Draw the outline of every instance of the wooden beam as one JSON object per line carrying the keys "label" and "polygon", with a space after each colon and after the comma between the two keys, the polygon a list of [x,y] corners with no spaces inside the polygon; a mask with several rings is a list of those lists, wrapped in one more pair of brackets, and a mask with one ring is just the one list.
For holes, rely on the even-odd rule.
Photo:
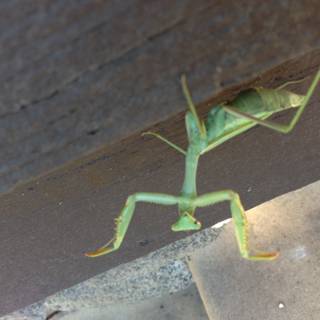
{"label": "wooden beam", "polygon": [[[172,233],[169,226],[177,220],[176,208],[139,204],[127,236],[120,250],[110,255],[95,259],[86,258],[83,253],[101,245],[113,236],[114,221],[129,194],[139,191],[160,192],[176,194],[180,191],[184,169],[184,157],[157,139],[136,134],[120,142],[106,147],[83,158],[17,188],[13,191],[1,196],[0,235],[0,249],[3,258],[0,267],[1,282],[0,309],[3,314],[29,304],[57,291],[66,288],[108,269],[144,255],[186,235],[186,233]],[[228,188],[232,188],[240,193],[247,209],[276,196],[320,179],[319,159],[320,155],[319,143],[320,91],[318,90],[293,134],[284,136],[263,128],[255,128],[226,143],[200,159],[199,178],[199,193]],[[203,117],[211,104],[231,97],[242,88],[258,84],[274,87],[284,80],[304,76],[314,71],[319,63],[319,52],[288,63],[272,70],[259,78],[226,91],[198,106],[200,113]],[[186,140],[184,129],[184,111],[174,117],[151,128],[151,130],[161,133],[184,147]],[[228,205],[219,205],[199,211],[198,216],[205,226],[209,226],[229,216]],[[297,92],[305,92],[308,85],[308,81],[297,86]],[[279,117],[278,121],[288,121],[289,113]]]}
{"label": "wooden beam", "polygon": [[312,49],[320,48],[319,19],[320,2],[313,0],[300,2],[270,1],[262,3],[254,0],[227,1],[223,0],[174,1],[170,0],[94,1],[58,1],[14,0],[0,3],[1,24],[0,41],[0,79],[2,84],[0,91],[0,191],[6,191],[17,183],[52,169],[103,145],[111,143],[176,114],[186,108],[181,92],[179,80],[181,73],[187,74],[196,101],[201,101],[229,86],[251,78],[291,58],[296,57]]}
{"label": "wooden beam", "polygon": [[[8,191],[19,181],[18,187],[1,196],[0,227],[0,247],[2,255],[0,267],[0,313],[5,314],[115,266],[146,254],[185,235],[172,233],[169,226],[177,218],[175,209],[149,205],[138,205],[136,214],[121,250],[109,256],[94,260],[83,257],[83,253],[100,245],[113,235],[113,222],[128,195],[137,191],[153,191],[177,194],[180,190],[184,167],[183,157],[152,137],[142,137],[137,132],[148,127],[185,146],[184,117],[185,103],[181,91],[179,79],[181,73],[186,73],[196,102],[206,101],[199,106],[200,114],[205,115],[210,104],[230,98],[243,89],[259,84],[274,87],[285,81],[310,75],[319,65],[319,2],[312,0],[301,2],[269,1],[263,4],[254,0],[224,1],[142,1],[67,1],[13,1],[0,3],[0,80],[0,191]],[[239,191],[247,208],[278,195],[319,179],[319,96],[318,92],[295,131],[290,136],[282,136],[262,128],[254,129],[223,145],[200,160],[199,191],[204,192],[228,187]],[[227,206],[220,205],[199,212],[199,217],[207,227],[229,215]],[[52,172],[26,183],[22,182],[48,171]],[[303,91],[308,84],[302,84],[296,87]],[[286,64],[282,62],[300,56]],[[96,148],[101,149],[84,156]],[[287,115],[278,119],[289,119]]]}

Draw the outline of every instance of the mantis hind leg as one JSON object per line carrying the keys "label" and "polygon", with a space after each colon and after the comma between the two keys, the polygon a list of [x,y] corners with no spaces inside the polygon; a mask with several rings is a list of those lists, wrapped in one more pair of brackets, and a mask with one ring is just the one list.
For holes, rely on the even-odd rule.
{"label": "mantis hind leg", "polygon": [[242,205],[238,194],[231,190],[224,190],[203,195],[196,198],[193,203],[195,207],[204,207],[218,203],[224,201],[230,201],[230,207],[232,215],[232,219],[234,224],[235,230],[236,239],[239,247],[240,253],[242,257],[251,260],[273,260],[278,256],[278,252],[259,252],[255,255],[251,255],[250,252],[248,238],[249,234],[248,229],[248,223],[246,215]]}
{"label": "mantis hind leg", "polygon": [[179,203],[179,197],[177,197],[165,194],[155,193],[136,193],[129,196],[127,199],[126,203],[121,212],[118,218],[115,219],[116,225],[115,229],[115,233],[112,239],[106,244],[100,248],[95,251],[84,254],[89,257],[95,257],[107,254],[118,249],[122,243],[132,218],[134,213],[136,202],[145,202],[164,205],[174,205]]}
{"label": "mantis hind leg", "polygon": [[224,109],[231,114],[249,119],[261,125],[282,133],[289,133],[295,126],[299,120],[314,91],[316,87],[320,80],[320,69],[319,69],[306,94],[302,102],[297,111],[292,119],[289,124],[281,124],[277,123],[267,120],[263,120],[249,114],[242,112],[231,106],[227,105],[224,106]]}

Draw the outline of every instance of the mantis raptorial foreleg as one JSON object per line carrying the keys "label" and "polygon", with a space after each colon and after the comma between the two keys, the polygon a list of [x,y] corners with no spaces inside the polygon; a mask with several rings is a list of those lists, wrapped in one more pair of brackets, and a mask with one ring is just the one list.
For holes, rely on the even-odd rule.
{"label": "mantis raptorial foreleg", "polygon": [[131,220],[134,213],[136,202],[144,202],[165,205],[175,205],[179,203],[180,198],[172,195],[157,193],[135,193],[135,194],[128,196],[126,203],[121,212],[118,218],[116,218],[116,227],[114,236],[107,244],[93,252],[86,253],[86,256],[95,257],[103,255],[111,252],[117,250],[120,246],[124,238]]}
{"label": "mantis raptorial foreleg", "polygon": [[188,105],[189,109],[193,115],[200,133],[201,137],[204,138],[206,137],[206,129],[204,124],[199,117],[194,104],[193,101],[190,91],[187,84],[186,76],[184,75],[182,75],[181,79],[182,89]]}
{"label": "mantis raptorial foreleg", "polygon": [[204,207],[218,203],[224,201],[230,201],[230,206],[232,217],[234,224],[236,237],[240,252],[242,257],[251,260],[273,260],[278,256],[278,252],[260,252],[254,256],[250,254],[248,239],[248,224],[246,215],[242,205],[238,194],[231,190],[225,190],[206,194],[198,197],[192,202],[195,207]]}
{"label": "mantis raptorial foreleg", "polygon": [[320,80],[320,69],[316,75],[303,100],[302,104],[299,106],[297,111],[292,119],[289,124],[280,124],[267,120],[263,120],[256,117],[247,113],[242,112],[233,107],[228,105],[224,105],[224,109],[228,112],[239,117],[241,117],[249,119],[256,123],[282,133],[289,133],[295,126],[299,120],[314,91],[317,85]]}
{"label": "mantis raptorial foreleg", "polygon": [[[150,193],[137,193],[130,196],[128,198],[125,205],[116,221],[116,228],[114,237],[105,245],[93,252],[86,253],[87,256],[92,257],[100,256],[111,252],[117,250],[120,246],[124,238],[134,213],[136,202],[145,202],[164,205],[175,205],[183,203],[187,201],[190,206],[197,207],[204,207],[225,201],[230,201],[230,207],[235,228],[235,232],[237,241],[242,257],[251,260],[271,260],[277,257],[278,253],[276,252],[262,252],[253,256],[250,253],[248,241],[248,222],[238,194],[231,190],[225,190],[206,194],[192,199],[187,199],[183,197],[179,197],[166,194]],[[178,221],[172,225],[172,231],[178,231],[197,230],[202,226],[192,215],[185,211],[180,217]]]}

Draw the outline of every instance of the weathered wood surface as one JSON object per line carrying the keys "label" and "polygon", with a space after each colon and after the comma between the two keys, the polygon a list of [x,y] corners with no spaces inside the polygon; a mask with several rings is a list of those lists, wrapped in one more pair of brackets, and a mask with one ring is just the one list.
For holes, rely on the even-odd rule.
{"label": "weathered wood surface", "polygon": [[23,1],[13,0],[0,3],[0,150],[0,191],[6,191],[16,183],[37,175],[100,146],[120,139],[135,131],[169,117],[184,109],[184,103],[178,79],[181,73],[187,73],[196,100],[200,101],[229,84],[233,84],[256,75],[283,61],[320,46],[319,27],[320,2],[316,0],[298,1],[275,0],[262,2],[250,1],[185,0],[181,1],[163,0],[102,1],[98,0],[43,1],[27,0]]}
{"label": "weathered wood surface", "polygon": [[[112,237],[114,221],[129,194],[139,191],[161,192],[178,194],[183,180],[184,158],[159,140],[137,134],[118,143],[102,149],[85,158],[76,161],[41,178],[35,180],[1,196],[0,233],[0,251],[2,255],[0,270],[1,287],[0,296],[0,309],[3,314],[36,301],[50,294],[79,282],[108,269],[148,253],[186,235],[186,233],[172,233],[169,226],[177,220],[177,208],[142,204],[137,205],[136,213],[120,251],[98,259],[88,259],[82,254],[99,246]],[[319,149],[320,90],[318,90],[301,121],[292,134],[284,136],[264,128],[255,128],[223,145],[200,159],[199,176],[199,193],[228,188],[232,188],[240,193],[247,209],[276,196],[305,185],[320,178]],[[315,70],[320,61],[318,52],[278,68],[254,81],[232,88],[199,107],[201,116],[205,114],[210,104],[229,98],[241,89],[253,85],[264,84],[276,87],[284,80],[303,77]],[[182,146],[186,145],[184,126],[184,111],[151,129],[163,134]],[[228,205],[219,205],[199,211],[198,217],[206,227],[229,216]],[[297,86],[297,92],[305,92],[308,81]],[[289,114],[279,116],[278,121],[288,121]]]}
{"label": "weathered wood surface", "polygon": [[[319,1],[269,1],[264,3],[255,1],[149,1],[57,1],[0,1],[0,121],[0,189],[5,192],[16,183],[48,170],[104,144],[109,144],[162,119],[169,120],[153,128],[179,143],[185,144],[183,113],[185,106],[179,83],[180,73],[187,72],[195,100],[202,101],[228,85],[242,83],[214,99],[220,101],[249,86],[244,81],[292,57],[319,48]],[[0,266],[0,315],[9,312],[110,268],[145,254],[185,235],[172,233],[169,226],[176,220],[174,208],[140,205],[122,249],[110,256],[94,260],[85,258],[82,253],[109,239],[113,229],[113,222],[128,194],[136,191],[179,192],[184,168],[183,158],[155,139],[135,135],[111,145],[1,196],[0,227],[0,248],[2,255]],[[319,179],[319,104],[313,103],[292,135],[283,137],[262,128],[255,129],[218,148],[200,160],[200,192],[229,187],[239,191],[248,207]],[[319,65],[319,50],[263,77],[260,83],[275,86],[291,78],[299,78],[309,74]],[[198,216],[208,226],[228,215],[227,206],[218,206]],[[200,109],[203,115],[208,108],[205,102]]]}

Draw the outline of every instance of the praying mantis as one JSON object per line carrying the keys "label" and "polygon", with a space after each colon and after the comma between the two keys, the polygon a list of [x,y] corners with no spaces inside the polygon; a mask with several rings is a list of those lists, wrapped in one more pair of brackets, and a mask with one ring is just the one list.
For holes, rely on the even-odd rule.
{"label": "praying mantis", "polygon": [[[178,206],[179,218],[171,227],[172,231],[200,230],[202,223],[195,218],[195,208],[205,207],[226,201],[230,203],[231,214],[234,225],[236,238],[240,253],[243,258],[251,260],[274,260],[280,253],[275,251],[271,252],[254,251],[250,250],[248,241],[249,235],[247,218],[239,196],[235,191],[226,189],[197,196],[196,183],[196,177],[199,157],[226,141],[259,124],[281,133],[287,134],[295,127],[320,80],[320,68],[305,95],[300,95],[283,89],[288,83],[274,89],[268,89],[260,87],[254,88],[241,92],[234,100],[216,105],[209,111],[206,121],[201,120],[198,115],[186,82],[186,77],[182,76],[182,87],[189,109],[186,113],[185,120],[187,136],[189,145],[186,151],[160,135],[152,132],[145,133],[156,137],[166,143],[185,156],[185,175],[181,193],[177,196],[168,194],[140,192],[129,196],[116,222],[115,233],[112,239],[105,245],[95,251],[85,254],[89,257],[95,257],[107,254],[118,249],[121,245],[133,216],[137,202],[144,202],[169,206]],[[298,108],[289,124],[280,124],[266,119],[272,115],[289,108]]]}

